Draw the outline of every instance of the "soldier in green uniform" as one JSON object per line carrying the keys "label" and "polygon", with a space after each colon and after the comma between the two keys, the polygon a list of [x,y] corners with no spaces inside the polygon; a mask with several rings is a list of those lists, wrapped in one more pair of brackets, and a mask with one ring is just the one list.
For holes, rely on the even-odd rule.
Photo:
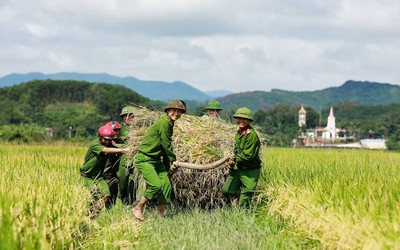
{"label": "soldier in green uniform", "polygon": [[[232,116],[237,120],[238,130],[235,136],[234,157],[235,163],[223,186],[222,191],[225,197],[233,198],[232,206],[236,204],[239,197],[239,206],[249,206],[259,178],[261,170],[261,160],[259,156],[259,152],[261,145],[260,141],[256,132],[249,124],[253,119],[251,111],[248,108],[244,107],[238,109],[236,113]],[[238,193],[241,188],[241,191],[238,198]]]}
{"label": "soldier in green uniform", "polygon": [[[132,205],[136,198],[136,194],[134,188],[134,180],[133,169],[134,167],[133,160],[127,158],[127,155],[122,155],[120,160],[119,169],[117,174],[119,179],[119,196],[123,204],[128,205]],[[124,146],[127,142],[130,131],[130,127],[134,118],[134,108],[131,106],[125,106],[121,111],[120,116],[123,121],[120,131],[120,140]]]}
{"label": "soldier in green uniform", "polygon": [[218,118],[220,117],[219,114],[221,110],[222,112],[222,107],[220,103],[218,101],[214,100],[211,100],[207,105],[205,109],[207,112],[207,114],[202,117],[209,117],[213,118],[214,117]]}
{"label": "soldier in green uniform", "polygon": [[[107,180],[109,186],[113,191],[115,194],[114,190],[117,189],[117,193],[118,193],[119,187],[119,178],[117,175],[118,172],[120,167],[120,161],[125,154],[121,155],[122,154],[108,154],[108,158],[104,169],[103,176],[104,179]],[[105,126],[112,128],[115,134],[114,137],[112,141],[112,147],[123,148],[124,148],[125,144],[124,146],[122,139],[120,137],[121,126],[120,125],[117,121],[111,121],[105,124]],[[112,194],[111,199],[111,204],[115,204],[117,196]]]}
{"label": "soldier in green uniform", "polygon": [[84,159],[84,163],[80,170],[81,175],[83,178],[85,185],[89,187],[94,197],[97,202],[92,205],[90,216],[94,217],[102,210],[104,206],[109,207],[114,203],[118,192],[118,180],[115,175],[111,176],[105,175],[104,171],[109,167],[106,165],[115,160],[112,157],[116,157],[116,154],[122,154],[127,152],[127,150],[123,148],[117,148],[112,145],[112,140],[114,139],[115,135],[114,131],[108,126],[103,126],[99,128],[99,138],[92,141],[90,144]]}
{"label": "soldier in green uniform", "polygon": [[135,167],[139,170],[146,182],[147,187],[142,197],[137,205],[132,210],[133,215],[139,220],[143,222],[144,218],[142,211],[145,204],[157,195],[157,208],[160,215],[163,217],[166,205],[170,203],[171,197],[172,186],[168,176],[168,171],[170,167],[170,164],[176,162],[176,158],[171,144],[173,131],[174,122],[180,118],[187,110],[185,102],[178,100],[172,100],[164,110],[167,114],[159,118],[147,131],[138,149],[138,152],[135,157]]}

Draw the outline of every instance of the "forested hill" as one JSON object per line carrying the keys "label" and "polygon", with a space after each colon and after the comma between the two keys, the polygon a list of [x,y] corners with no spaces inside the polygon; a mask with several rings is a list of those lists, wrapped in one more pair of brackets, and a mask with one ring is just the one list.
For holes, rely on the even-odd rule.
{"label": "forested hill", "polygon": [[348,102],[369,105],[385,105],[395,103],[400,103],[400,86],[391,84],[371,82],[353,81],[347,81],[341,86],[328,88],[316,91],[308,91],[298,92],[275,89],[270,92],[256,91],[229,95],[219,99],[224,108],[234,110],[239,107],[246,106],[255,111],[261,109],[269,109],[278,103],[282,103],[290,105],[299,105],[303,104],[306,106],[312,107],[317,110],[329,106],[338,104],[342,102]]}
{"label": "forested hill", "polygon": [[119,84],[124,86],[138,93],[143,96],[150,98],[152,100],[168,101],[174,99],[193,100],[202,101],[209,100],[211,97],[186,83],[178,81],[173,82],[155,81],[150,81],[140,80],[134,77],[120,77],[102,73],[97,74],[95,73],[67,73],[44,74],[42,73],[11,74],[0,78],[0,87],[18,84],[29,81],[36,80],[52,79],[53,80],[70,80],[102,83]]}
{"label": "forested hill", "polygon": [[143,106],[160,108],[163,104],[152,101],[123,86],[99,83],[92,83],[80,81],[44,80],[37,80],[13,86],[0,88],[0,125],[23,124],[36,124],[40,126],[53,128],[55,136],[63,137],[70,129],[71,126],[75,134],[84,136],[96,134],[98,127],[110,120],[117,120],[122,107],[132,103]]}

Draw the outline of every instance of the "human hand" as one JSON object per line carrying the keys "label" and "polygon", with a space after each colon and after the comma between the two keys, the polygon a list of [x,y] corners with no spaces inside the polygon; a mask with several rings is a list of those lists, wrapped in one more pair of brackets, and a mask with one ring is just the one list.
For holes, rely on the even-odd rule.
{"label": "human hand", "polygon": [[228,158],[228,165],[231,169],[232,168],[234,167],[236,158],[235,155],[229,155]]}
{"label": "human hand", "polygon": [[177,161],[175,161],[171,163],[171,166],[169,170],[169,174],[168,172],[169,177],[172,177],[173,174],[177,172],[175,171],[177,171],[179,166],[179,162]]}

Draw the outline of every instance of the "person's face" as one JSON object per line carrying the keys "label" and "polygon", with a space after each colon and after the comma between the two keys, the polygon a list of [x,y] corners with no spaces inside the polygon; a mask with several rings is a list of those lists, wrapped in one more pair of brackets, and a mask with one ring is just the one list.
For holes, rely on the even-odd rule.
{"label": "person's face", "polygon": [[181,109],[171,108],[167,110],[167,112],[168,116],[172,119],[171,120],[175,121],[179,119],[183,113],[183,111]]}
{"label": "person's face", "polygon": [[133,121],[134,115],[132,114],[128,114],[123,116],[123,121],[129,126],[131,126]]}
{"label": "person's face", "polygon": [[115,135],[116,138],[120,137],[121,129],[114,129]]}
{"label": "person's face", "polygon": [[105,146],[107,147],[112,145],[112,139],[108,139],[101,137],[100,138],[100,143]]}
{"label": "person's face", "polygon": [[249,125],[250,121],[250,120],[243,118],[238,117],[237,119],[236,117],[236,122],[239,128],[241,129],[245,128]]}
{"label": "person's face", "polygon": [[211,117],[215,117],[219,116],[219,110],[213,109],[209,109],[208,111],[208,115]]}

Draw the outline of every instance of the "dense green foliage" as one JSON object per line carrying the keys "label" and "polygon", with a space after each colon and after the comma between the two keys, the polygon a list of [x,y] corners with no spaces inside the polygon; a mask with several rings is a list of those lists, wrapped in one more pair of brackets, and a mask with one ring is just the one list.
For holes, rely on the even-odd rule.
{"label": "dense green foliage", "polygon": [[[306,128],[298,128],[298,112],[301,106],[290,106],[286,104],[278,104],[270,109],[266,110],[258,110],[254,115],[254,123],[258,125],[262,133],[268,134],[268,139],[267,144],[273,146],[288,146],[293,138],[296,138],[302,130]],[[307,127],[314,128],[318,126],[319,116],[313,109],[309,107],[304,107],[307,112],[306,121]]]}
{"label": "dense green foliage", "polygon": [[163,107],[162,103],[152,101],[123,86],[99,83],[91,83],[80,81],[46,80],[37,80],[14,86],[0,88],[0,105],[2,108],[0,111],[0,125],[16,126],[22,124],[30,124],[34,123],[43,128],[51,128],[54,138],[62,138],[74,136],[93,136],[101,125],[110,120],[119,120],[119,113],[123,106],[131,104],[145,106],[153,109]]}
{"label": "dense green foliage", "polygon": [[400,104],[383,105],[373,106],[368,106],[350,103],[343,103],[335,107],[334,106],[337,126],[346,128],[349,133],[359,139],[373,137],[384,137],[387,141],[387,148],[393,150],[400,150]]}
{"label": "dense green foliage", "polygon": [[4,125],[0,126],[0,138],[4,141],[11,141],[21,143],[25,143],[40,142],[44,140],[46,140],[47,137],[45,131],[42,127],[35,124],[21,124],[17,125],[13,125],[13,126],[8,125]]}

